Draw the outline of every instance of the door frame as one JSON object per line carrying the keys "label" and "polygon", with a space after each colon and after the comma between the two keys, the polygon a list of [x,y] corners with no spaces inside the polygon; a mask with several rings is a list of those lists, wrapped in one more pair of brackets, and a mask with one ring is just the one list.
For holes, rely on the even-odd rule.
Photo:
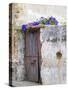
{"label": "door frame", "polygon": [[[41,73],[40,75],[41,67],[41,48],[40,35],[40,28],[36,28],[32,30],[34,31],[31,33],[35,33],[38,32],[39,33],[38,36],[39,40],[37,41],[39,42],[38,47],[38,51],[39,49],[38,54],[38,81],[36,82],[41,83]],[[25,46],[26,46],[26,32],[24,32],[24,34]],[[24,64],[25,66],[26,53],[24,50]],[[26,71],[26,67],[25,70],[25,80],[27,80]],[[30,31],[29,31],[30,33],[32,32]],[[25,48],[26,51],[26,47]],[[36,31],[36,29],[37,29],[37,30]]]}

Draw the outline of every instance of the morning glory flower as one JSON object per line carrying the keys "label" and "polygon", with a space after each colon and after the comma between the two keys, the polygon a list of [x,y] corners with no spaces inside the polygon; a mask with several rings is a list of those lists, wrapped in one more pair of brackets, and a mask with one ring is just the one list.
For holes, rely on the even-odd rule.
{"label": "morning glory flower", "polygon": [[22,26],[22,30],[25,31],[27,30],[27,24],[23,24]]}
{"label": "morning glory flower", "polygon": [[41,17],[40,20],[43,20],[44,18],[45,17]]}
{"label": "morning glory flower", "polygon": [[39,25],[39,21],[35,21],[31,23],[30,24],[30,25],[35,26],[35,25]]}
{"label": "morning glory flower", "polygon": [[53,17],[51,16],[49,19],[50,26],[51,25],[58,25],[58,21]]}
{"label": "morning glory flower", "polygon": [[50,25],[50,24],[48,19],[45,23],[45,25]]}
{"label": "morning glory flower", "polygon": [[59,22],[56,20],[57,19],[52,16],[48,18],[42,17],[40,19],[33,22],[27,24],[23,24],[22,27],[22,31],[27,31],[27,28],[32,26],[41,25],[39,24],[48,25],[58,25]]}

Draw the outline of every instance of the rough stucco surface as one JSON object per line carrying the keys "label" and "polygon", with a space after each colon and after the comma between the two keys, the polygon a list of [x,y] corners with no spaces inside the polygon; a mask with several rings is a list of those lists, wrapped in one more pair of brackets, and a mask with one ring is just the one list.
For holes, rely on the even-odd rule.
{"label": "rough stucco surface", "polygon": [[18,56],[19,64],[18,62],[19,65],[17,67],[17,80],[19,80],[19,81],[24,79],[24,75],[25,71],[24,66],[24,33],[23,32],[19,32],[18,35]]}
{"label": "rough stucco surface", "polygon": [[[66,27],[64,26],[51,26],[49,27],[50,26],[46,27],[43,31],[43,29],[40,30],[40,38],[42,45],[41,49],[42,59],[41,71],[42,83],[45,84],[56,84],[59,83],[57,84],[61,83],[65,83],[66,81],[66,39],[65,41],[66,33]],[[62,54],[62,56],[59,60],[56,56],[56,54],[59,50]]]}
{"label": "rough stucco surface", "polygon": [[[12,4],[12,62],[11,60],[12,64],[12,81],[20,81],[24,80],[24,75],[25,71],[24,66],[24,33],[20,30],[16,29],[17,25],[20,25],[21,20],[18,21],[19,17],[23,15],[23,7],[21,7],[21,5],[14,3],[16,4]],[[18,23],[20,24],[17,24]]]}
{"label": "rough stucco surface", "polygon": [[17,41],[18,45],[18,49],[17,47],[18,52],[17,56],[18,58],[18,62],[13,62],[12,66],[13,70],[12,74],[13,80],[21,81],[24,80],[25,69],[24,66],[24,33],[22,32],[18,32],[18,43]]}

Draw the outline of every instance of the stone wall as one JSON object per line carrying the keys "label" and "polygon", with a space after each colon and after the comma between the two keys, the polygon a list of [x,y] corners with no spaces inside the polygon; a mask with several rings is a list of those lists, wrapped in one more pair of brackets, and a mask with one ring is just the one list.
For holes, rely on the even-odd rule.
{"label": "stone wall", "polygon": [[20,29],[16,27],[21,26],[21,22],[22,23],[24,19],[21,21],[20,17],[23,16],[24,16],[24,9],[23,11],[24,5],[15,3],[13,4],[12,5],[12,60],[10,61],[12,64],[12,68],[11,66],[12,70],[12,81],[20,81],[24,80],[24,75],[25,71],[24,66],[24,34],[21,29],[20,27]]}
{"label": "stone wall", "polygon": [[[40,38],[42,45],[41,50],[42,58],[41,62],[42,60],[41,71],[42,83],[45,84],[50,84],[65,83],[66,81],[66,26],[46,26],[45,29],[41,29],[40,32]],[[58,55],[57,57],[57,52],[60,52]]]}
{"label": "stone wall", "polygon": [[[18,54],[17,52],[17,57],[16,57],[18,61],[12,62],[12,70],[13,68],[12,76],[12,80],[15,81],[20,81],[24,80],[25,69],[24,66],[24,33],[21,31],[17,31],[18,36],[17,45],[18,46],[17,49]],[[16,48],[16,47],[15,46],[15,48]]]}

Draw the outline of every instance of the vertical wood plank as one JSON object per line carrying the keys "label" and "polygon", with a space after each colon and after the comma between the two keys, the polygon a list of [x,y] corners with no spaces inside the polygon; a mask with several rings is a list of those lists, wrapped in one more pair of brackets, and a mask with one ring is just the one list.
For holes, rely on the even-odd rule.
{"label": "vertical wood plank", "polygon": [[39,59],[40,54],[39,56],[41,50],[40,45],[40,32],[38,31],[36,32],[26,32],[25,35],[25,62],[26,76],[27,80],[38,82],[40,78],[40,66],[39,68],[40,64],[39,61],[40,63],[40,57]]}

